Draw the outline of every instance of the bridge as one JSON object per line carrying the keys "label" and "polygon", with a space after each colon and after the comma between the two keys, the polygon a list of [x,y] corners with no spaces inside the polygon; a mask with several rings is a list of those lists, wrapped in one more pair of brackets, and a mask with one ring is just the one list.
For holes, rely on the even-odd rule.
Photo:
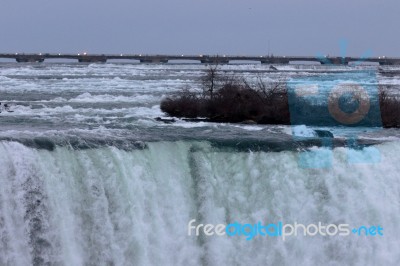
{"label": "bridge", "polygon": [[156,55],[134,54],[89,54],[85,53],[79,54],[57,54],[43,53],[35,54],[31,53],[27,54],[23,53],[1,53],[0,58],[7,59],[14,59],[18,62],[43,62],[47,59],[72,59],[84,63],[104,63],[111,60],[134,60],[143,63],[167,63],[170,61],[196,61],[205,64],[214,64],[212,63],[227,64],[233,61],[250,61],[259,62],[263,64],[289,64],[295,62],[315,62],[324,65],[347,65],[352,62],[366,62],[377,63],[380,65],[400,65],[400,57],[368,57],[370,58],[353,57],[321,56],[323,57],[301,56],[274,56],[270,55],[266,56],[243,56],[209,55]]}

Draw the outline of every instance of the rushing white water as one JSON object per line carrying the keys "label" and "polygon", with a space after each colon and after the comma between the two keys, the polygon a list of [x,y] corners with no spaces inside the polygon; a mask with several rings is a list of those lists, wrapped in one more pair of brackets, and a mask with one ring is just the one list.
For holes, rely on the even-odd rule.
{"label": "rushing white water", "polygon": [[[199,64],[66,64],[58,63],[26,64],[0,63],[0,102],[10,105],[9,111],[2,105],[0,116],[0,266],[51,265],[124,265],[321,265],[399,265],[400,197],[399,175],[400,131],[396,129],[330,126],[320,127],[190,122],[177,119],[175,123],[166,123],[154,118],[166,116],[160,111],[160,101],[187,86],[199,91],[206,66]],[[280,65],[277,72],[270,70],[268,65],[220,65],[222,73],[246,78],[251,84],[261,79],[267,82],[291,82],[320,80],[328,90],[339,81],[360,83],[367,89],[389,86],[393,93],[398,93],[400,70],[396,67],[286,66]],[[351,229],[361,226],[383,226],[384,236],[291,236],[286,238],[257,236],[250,241],[243,236],[188,236],[188,224],[194,218],[196,224],[262,223],[349,224]],[[325,169],[306,169],[301,154],[306,149],[315,150],[322,140],[317,137],[325,132],[334,134],[332,167]],[[346,140],[356,139],[370,151],[378,148],[380,160],[362,164],[351,164],[363,153],[345,148]],[[357,71],[369,69],[369,75],[357,78]],[[352,162],[346,157],[352,151]],[[323,153],[329,155],[329,150],[322,149]]]}
{"label": "rushing white water", "polygon": [[[2,141],[0,145],[0,265],[232,265],[397,265],[400,260],[399,245],[400,198],[399,165],[400,143],[395,142],[376,145],[381,154],[381,162],[374,164],[349,164],[346,159],[346,148],[335,148],[333,168],[322,170],[303,169],[298,166],[298,153],[293,151],[271,152],[231,152],[218,149],[205,142],[153,142],[142,150],[125,151],[112,147],[81,150],[58,146],[54,151],[31,149],[19,143]],[[284,241],[280,238],[258,236],[248,242],[244,237],[188,236],[188,222],[194,218],[199,223],[227,224],[236,221],[244,223],[268,222],[335,223],[347,223],[353,226],[380,224],[384,229],[384,236],[378,236],[290,237]]]}

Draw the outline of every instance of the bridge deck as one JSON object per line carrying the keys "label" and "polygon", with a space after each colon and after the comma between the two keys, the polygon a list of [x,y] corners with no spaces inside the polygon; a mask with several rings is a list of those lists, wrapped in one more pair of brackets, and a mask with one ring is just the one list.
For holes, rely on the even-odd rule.
{"label": "bridge deck", "polygon": [[77,60],[80,62],[105,62],[109,60],[116,60],[120,59],[127,60],[136,60],[145,63],[166,63],[171,60],[194,61],[198,61],[202,63],[217,63],[226,64],[232,61],[252,61],[270,64],[289,64],[290,62],[301,61],[315,62],[323,64],[346,65],[351,62],[375,62],[384,65],[400,65],[400,57],[372,57],[368,58],[352,57],[324,57],[302,56],[234,56],[192,55],[156,55],[134,54],[52,54],[48,53],[32,54],[22,54],[18,53],[14,54],[8,53],[4,53],[0,54],[0,58],[14,59],[18,62],[42,62],[47,59],[72,59]]}

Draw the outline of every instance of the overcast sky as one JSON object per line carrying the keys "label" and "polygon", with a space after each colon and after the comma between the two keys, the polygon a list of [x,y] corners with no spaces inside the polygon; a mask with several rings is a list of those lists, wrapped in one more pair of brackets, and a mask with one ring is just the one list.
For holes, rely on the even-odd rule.
{"label": "overcast sky", "polygon": [[68,52],[109,53],[154,53],[177,54],[229,54],[264,55],[268,53],[268,42],[270,53],[277,55],[315,55],[320,54],[340,55],[339,41],[343,39],[348,41],[348,55],[361,55],[369,49],[373,56],[400,56],[400,35],[398,29],[400,22],[400,0],[142,0],[5,0],[1,0],[0,9],[0,52],[47,52],[64,53]]}

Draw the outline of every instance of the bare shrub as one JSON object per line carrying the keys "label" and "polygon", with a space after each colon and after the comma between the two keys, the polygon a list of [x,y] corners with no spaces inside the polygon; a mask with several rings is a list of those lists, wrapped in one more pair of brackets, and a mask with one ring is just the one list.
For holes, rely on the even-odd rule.
{"label": "bare shrub", "polygon": [[191,92],[187,88],[174,97],[164,99],[161,103],[161,110],[166,113],[172,116],[189,118],[204,117],[216,122],[230,122],[234,123],[246,121],[251,121],[255,123],[272,124],[289,124],[290,120],[286,88],[281,83],[267,84],[259,80],[254,88],[244,79],[239,79],[231,75],[222,75],[216,72],[217,65],[212,65],[207,71],[206,75],[203,79],[203,93],[201,94]]}
{"label": "bare shrub", "polygon": [[397,96],[391,95],[386,87],[380,87],[379,97],[380,105],[380,109],[383,127],[400,127],[400,98]]}
{"label": "bare shrub", "polygon": [[160,105],[160,109],[171,116],[178,117],[183,117],[194,118],[199,116],[199,112],[202,101],[196,93],[190,91],[190,90],[186,88],[172,98],[167,98],[162,101]]}

